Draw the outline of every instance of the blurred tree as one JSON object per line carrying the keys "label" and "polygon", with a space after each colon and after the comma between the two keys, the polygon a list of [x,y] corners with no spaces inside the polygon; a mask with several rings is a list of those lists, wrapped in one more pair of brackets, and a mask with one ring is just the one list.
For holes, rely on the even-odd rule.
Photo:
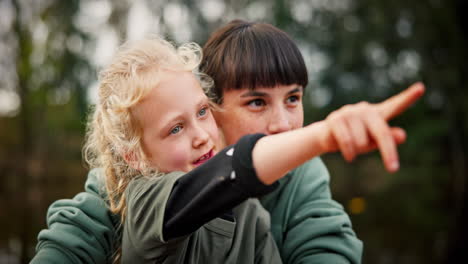
{"label": "blurred tree", "polygon": [[468,143],[467,139],[468,131],[468,116],[466,104],[468,97],[464,91],[468,82],[468,69],[465,65],[468,54],[466,47],[468,46],[468,17],[465,15],[468,10],[468,2],[461,0],[456,0],[454,6],[456,17],[457,26],[454,30],[457,32],[459,30],[461,34],[460,39],[451,40],[457,42],[456,44],[450,42],[452,47],[448,47],[453,53],[453,55],[457,62],[458,80],[454,80],[455,89],[450,92],[450,103],[448,103],[450,117],[452,121],[451,134],[451,156],[453,183],[454,218],[450,231],[450,238],[448,246],[448,259],[447,263],[468,263],[468,228],[466,224],[468,221],[468,187],[467,170],[468,158],[467,154],[468,148]]}
{"label": "blurred tree", "polygon": [[31,243],[39,230],[44,224],[44,214],[46,206],[58,196],[49,197],[52,189],[62,185],[61,196],[67,194],[65,184],[71,179],[63,176],[84,175],[80,160],[80,147],[83,134],[83,121],[86,114],[86,89],[93,77],[91,65],[84,58],[82,52],[88,36],[75,26],[73,18],[79,9],[79,1],[29,1],[11,0],[12,30],[7,32],[4,39],[10,39],[9,48],[15,52],[9,55],[15,57],[16,77],[13,85],[19,97],[19,107],[17,116],[1,118],[11,125],[8,131],[1,132],[15,141],[0,143],[9,147],[2,150],[3,163],[7,164],[2,182],[8,187],[3,201],[11,211],[10,217],[15,220],[9,223],[10,228],[1,233],[1,239],[10,245],[12,241],[18,241],[13,253],[21,254],[21,263],[27,263],[33,251],[35,243]]}
{"label": "blurred tree", "polygon": [[[391,124],[405,127],[409,135],[408,142],[400,147],[402,170],[393,176],[385,172],[377,154],[363,156],[351,164],[346,164],[339,154],[324,156],[331,172],[334,196],[350,211],[356,231],[365,243],[364,263],[441,263],[466,262],[468,209],[467,150],[468,113],[466,88],[468,73],[464,62],[468,52],[467,2],[462,0],[445,1],[439,0],[420,1],[324,0],[204,0],[118,1],[98,0],[47,1],[7,0],[0,2],[0,51],[5,59],[0,62],[0,91],[13,91],[19,99],[19,110],[0,117],[0,136],[0,171],[3,175],[0,196],[0,224],[5,227],[0,235],[0,247],[22,256],[22,263],[26,263],[31,254],[37,232],[44,226],[46,207],[54,200],[71,196],[81,189],[85,175],[80,154],[87,104],[86,95],[95,80],[94,68],[103,65],[116,44],[128,38],[137,38],[139,33],[155,32],[177,42],[194,41],[203,44],[209,34],[221,24],[237,18],[270,22],[290,33],[302,49],[310,74],[310,83],[305,96],[306,123],[323,118],[331,111],[343,105],[363,100],[376,102],[396,93],[415,81],[424,80],[428,89],[425,99]],[[12,20],[11,29],[5,22],[9,16]]]}

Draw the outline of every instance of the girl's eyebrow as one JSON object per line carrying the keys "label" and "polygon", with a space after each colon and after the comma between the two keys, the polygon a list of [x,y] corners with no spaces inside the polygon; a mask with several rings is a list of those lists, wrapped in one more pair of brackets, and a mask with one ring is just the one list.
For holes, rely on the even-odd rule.
{"label": "girl's eyebrow", "polygon": [[[186,113],[184,112],[179,112],[175,113],[171,113],[171,116],[168,118],[161,121],[162,124],[163,122],[162,130],[166,130],[168,129],[177,121],[183,120]],[[205,95],[203,98],[199,98],[197,103],[196,105],[197,109],[204,105],[208,105],[209,104],[209,100]],[[198,99],[193,99],[196,100]]]}
{"label": "girl's eyebrow", "polygon": [[181,120],[182,120],[183,114],[184,113],[178,113],[178,114],[171,116],[171,117],[161,121],[162,125],[160,129],[160,132],[163,134],[165,134],[165,131],[170,129],[174,124]]}
{"label": "girl's eyebrow", "polygon": [[202,98],[201,98],[197,104],[197,106],[198,108],[206,104],[209,104],[209,99],[205,96]]}

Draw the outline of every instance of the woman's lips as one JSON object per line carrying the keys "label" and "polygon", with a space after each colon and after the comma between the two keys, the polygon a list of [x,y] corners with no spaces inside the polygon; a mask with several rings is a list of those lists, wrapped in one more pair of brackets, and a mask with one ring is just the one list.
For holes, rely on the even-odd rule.
{"label": "woman's lips", "polygon": [[197,165],[197,166],[202,164],[210,159],[213,155],[213,150],[212,148],[209,152],[203,155],[192,164],[196,165]]}

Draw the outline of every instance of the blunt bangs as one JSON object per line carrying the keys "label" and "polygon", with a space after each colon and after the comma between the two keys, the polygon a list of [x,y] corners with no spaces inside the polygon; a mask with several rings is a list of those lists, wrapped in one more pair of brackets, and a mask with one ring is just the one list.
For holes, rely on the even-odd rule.
{"label": "blunt bangs", "polygon": [[286,33],[271,25],[263,23],[251,23],[237,20],[231,22],[226,26],[213,33],[205,45],[203,60],[201,64],[201,70],[214,79],[214,96],[221,98],[224,90],[241,89],[254,89],[260,87],[274,87],[280,85],[298,84],[305,88],[308,82],[308,73],[303,58],[297,46]]}

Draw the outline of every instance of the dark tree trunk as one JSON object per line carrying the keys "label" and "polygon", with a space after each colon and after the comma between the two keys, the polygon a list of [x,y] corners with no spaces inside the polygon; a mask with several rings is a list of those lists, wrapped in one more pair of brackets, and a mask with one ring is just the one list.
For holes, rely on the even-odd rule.
{"label": "dark tree trunk", "polygon": [[[465,96],[461,96],[464,98],[456,100],[459,102],[454,107],[458,108],[452,114],[456,115],[454,119],[452,138],[453,155],[451,161],[453,170],[452,170],[454,182],[454,208],[456,209],[454,223],[450,231],[447,255],[448,253],[447,263],[468,263],[468,180],[466,167],[468,163],[467,151],[468,149],[468,117],[466,111],[457,111],[458,109],[465,110],[466,106]],[[463,46],[466,48],[468,44],[468,18],[467,14],[468,8],[468,2],[464,0],[456,0],[456,12],[457,20],[462,36]],[[458,87],[459,91],[458,95],[463,95],[467,91],[463,91],[468,83],[468,71],[466,66],[460,68],[460,85],[463,87]],[[466,54],[459,54],[461,58],[466,58],[467,54],[466,49],[459,50]]]}
{"label": "dark tree trunk", "polygon": [[29,164],[32,151],[32,139],[30,115],[29,90],[28,84],[25,76],[30,72],[30,67],[29,60],[31,52],[31,40],[28,33],[25,28],[21,25],[21,4],[16,0],[12,1],[15,11],[15,15],[14,30],[16,34],[18,43],[16,64],[16,68],[18,77],[18,85],[17,89],[20,99],[20,108],[19,119],[21,146],[15,167],[18,182],[15,186],[17,190],[12,190],[15,195],[15,204],[23,207],[16,211],[20,214],[15,218],[20,221],[19,225],[21,229],[20,234],[21,252],[20,263],[29,263],[28,250],[29,246],[30,230],[31,222],[30,224],[31,215],[28,201],[29,179]]}

